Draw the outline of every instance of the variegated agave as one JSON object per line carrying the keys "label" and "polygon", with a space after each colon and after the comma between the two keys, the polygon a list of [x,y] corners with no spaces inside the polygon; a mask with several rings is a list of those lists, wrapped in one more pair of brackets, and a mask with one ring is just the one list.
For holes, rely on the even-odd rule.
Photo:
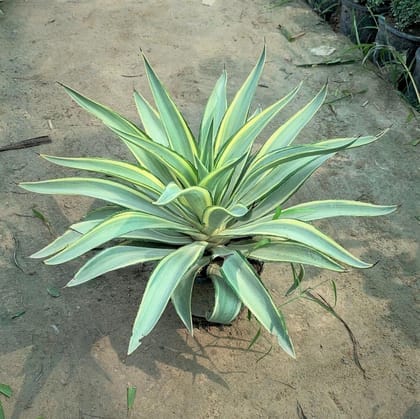
{"label": "variegated agave", "polygon": [[313,220],[338,216],[376,216],[392,212],[395,207],[340,200],[315,201],[287,207],[286,202],[315,170],[338,151],[371,143],[380,137],[341,138],[304,145],[292,145],[293,141],[323,103],[326,95],[326,86],[309,103],[275,131],[257,151],[253,150],[255,139],[279,111],[294,98],[299,89],[295,88],[285,97],[263,110],[250,114],[250,105],[265,62],[265,47],[258,62],[232,101],[227,105],[225,71],[219,78],[205,108],[198,136],[194,137],[186,122],[146,59],[145,68],[155,103],[155,108],[135,91],[134,98],[143,125],[142,129],[113,111],[66,87],[67,93],[82,107],[101,120],[125,143],[135,158],[135,163],[96,158],[70,158],[43,156],[47,161],[66,167],[95,172],[107,176],[102,178],[78,177],[21,183],[25,190],[48,194],[83,195],[107,201],[110,205],[92,212],[82,221],[71,226],[65,233],[31,257],[46,258],[45,263],[51,265],[64,263],[108,243],[109,247],[96,253],[76,274],[67,286],[79,285],[112,270],[148,261],[159,261],[148,282],[133,328],[128,353],[132,353],[155,326],[170,299],[187,329],[192,332],[191,296],[195,278],[199,272],[204,272],[213,280],[215,295],[214,309],[208,315],[208,320],[227,324],[236,317],[243,303],[267,330],[276,336],[280,345],[289,355],[294,356],[294,350],[282,315],[275,305],[249,260],[306,264],[340,272],[345,264],[361,269],[371,266],[357,258],[309,223]]}

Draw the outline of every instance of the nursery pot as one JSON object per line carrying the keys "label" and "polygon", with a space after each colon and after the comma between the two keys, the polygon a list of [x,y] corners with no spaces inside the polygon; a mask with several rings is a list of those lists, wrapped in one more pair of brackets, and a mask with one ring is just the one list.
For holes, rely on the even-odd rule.
{"label": "nursery pot", "polygon": [[412,79],[409,84],[407,91],[407,96],[409,101],[416,107],[420,110],[420,104],[414,87],[414,83],[416,87],[418,92],[420,92],[420,46],[416,51],[415,58],[415,62],[413,66],[412,75]]}
{"label": "nursery pot", "polygon": [[350,38],[353,43],[369,44],[374,42],[378,29],[377,19],[378,15],[385,13],[389,10],[389,6],[385,6],[373,9],[367,7],[354,2],[351,0],[342,0],[340,16],[340,32]]}
{"label": "nursery pot", "polygon": [[[407,67],[414,63],[416,51],[420,46],[420,36],[400,31],[390,24],[389,24],[384,16],[379,16],[378,18],[379,26],[376,38],[376,45],[386,45],[394,47],[398,52],[406,52],[407,56]],[[376,53],[374,59],[378,65],[382,65],[391,60],[390,54],[386,54]]]}

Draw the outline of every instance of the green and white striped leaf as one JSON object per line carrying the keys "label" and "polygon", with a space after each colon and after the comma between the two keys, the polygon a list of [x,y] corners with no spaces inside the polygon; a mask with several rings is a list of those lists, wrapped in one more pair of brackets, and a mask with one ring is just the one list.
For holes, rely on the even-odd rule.
{"label": "green and white striped leaf", "polygon": [[[255,161],[252,167],[249,168],[243,179],[241,186],[244,190],[257,183],[262,176],[268,175],[271,170],[283,164],[293,161],[302,159],[306,157],[314,156],[318,156],[326,154],[330,154],[349,147],[356,139],[350,139],[347,143],[333,147],[329,146],[305,145],[285,147],[266,154],[261,158]],[[239,195],[242,192],[238,192]]]}
{"label": "green and white striped leaf", "polygon": [[48,161],[58,165],[71,168],[97,172],[125,180],[146,189],[152,193],[152,196],[161,193],[164,188],[164,184],[152,174],[146,170],[137,166],[124,162],[99,158],[73,158],[59,157],[44,155],[40,156]]}
{"label": "green and white striped leaf", "polygon": [[179,188],[174,182],[168,184],[160,197],[155,203],[157,205],[163,206],[173,202],[175,200],[181,203],[186,203],[187,205],[200,220],[206,208],[212,206],[212,198],[208,190],[197,186],[184,189]]}
{"label": "green and white striped leaf", "polygon": [[67,93],[78,105],[102,121],[107,126],[112,129],[115,128],[121,131],[134,134],[137,134],[141,132],[138,127],[128,120],[112,110],[111,109],[92,100],[73,89],[65,85],[60,83]]}
{"label": "green and white striped leaf", "polygon": [[200,260],[207,246],[207,242],[196,242],[189,245],[182,247],[165,257],[158,265],[153,272],[147,284],[134,324],[128,350],[129,355],[141,344],[141,340],[152,331],[162,314],[171,296],[178,285],[187,275],[191,275],[190,269]]}
{"label": "green and white striped leaf", "polygon": [[[67,93],[78,105],[102,121],[107,126],[112,129],[117,129],[126,133],[137,134],[141,133],[138,127],[128,120],[112,110],[92,100],[73,89],[61,83],[61,85]],[[124,141],[124,142],[140,164],[151,169],[151,163],[144,150]]]}
{"label": "green and white striped leaf", "polygon": [[308,246],[297,243],[287,241],[281,242],[276,242],[270,241],[270,242],[260,247],[256,247],[256,243],[236,244],[229,245],[226,247],[239,251],[248,258],[257,259],[264,262],[287,262],[312,265],[321,268],[340,272],[344,271],[344,268],[332,259]]}
{"label": "green and white striped leaf", "polygon": [[[257,182],[244,182],[236,193],[235,200],[239,200],[247,206],[259,201],[262,197],[264,202],[260,202],[254,212],[254,218],[269,213],[284,202],[299,189],[299,188],[310,176],[318,168],[327,160],[336,153],[331,153],[323,156],[315,157],[303,157],[296,160],[281,164],[280,166],[260,176]],[[375,137],[369,136],[356,139],[348,138],[337,139],[322,141],[314,144],[315,146],[328,147],[331,149],[338,149],[348,144],[347,149],[359,147],[378,140],[383,134],[382,133]]]}
{"label": "green and white striped leaf", "polygon": [[180,233],[169,230],[163,230],[144,229],[140,230],[136,230],[123,235],[121,238],[134,240],[135,241],[152,242],[165,243],[169,245],[183,245],[191,243],[193,241],[191,237]]}
{"label": "green and white striped leaf", "polygon": [[262,147],[257,154],[257,159],[270,152],[286,146],[290,145],[300,132],[312,118],[322,105],[327,94],[327,85],[325,85],[315,97],[315,98],[299,111],[278,129],[271,136]]}
{"label": "green and white striped leaf", "polygon": [[70,230],[71,229],[79,233],[84,234],[99,224],[106,219],[118,213],[126,210],[127,209],[117,206],[113,206],[109,205],[95,210],[91,212],[81,221],[70,226]]}
{"label": "green and white striped leaf", "polygon": [[192,308],[191,303],[193,288],[196,276],[204,266],[210,262],[210,257],[202,257],[185,275],[183,279],[177,285],[171,296],[171,300],[178,315],[191,335],[193,335]]}
{"label": "green and white striped leaf", "polygon": [[217,157],[217,167],[224,166],[229,161],[233,159],[242,157],[244,155],[248,155],[255,140],[260,133],[275,116],[294,98],[301,86],[299,85],[283,98],[261,112],[247,122],[227,141]]}
{"label": "green and white striped leaf", "polygon": [[282,314],[276,307],[266,289],[261,282],[258,276],[248,262],[239,252],[235,252],[234,254],[226,258],[222,266],[221,271],[222,275],[241,301],[253,314],[260,323],[272,334],[276,336],[281,347],[291,357],[295,358],[295,354],[293,346],[288,334],[284,318]]}
{"label": "green and white striped leaf", "polygon": [[110,217],[89,231],[76,241],[72,243],[59,253],[44,262],[47,264],[53,265],[63,263],[73,259],[109,241],[129,233],[143,228],[152,229],[160,229],[158,228],[180,231],[192,231],[188,227],[168,220],[144,213],[129,211],[125,211]]}
{"label": "green and white striped leaf", "polygon": [[219,275],[210,274],[209,276],[213,283],[215,294],[213,309],[206,315],[206,320],[210,322],[221,324],[231,324],[237,317],[242,307],[242,302],[230,286],[226,282],[224,278]]}
{"label": "green and white striped leaf", "polygon": [[223,230],[228,222],[233,219],[242,217],[247,214],[248,208],[241,204],[237,204],[229,208],[226,208],[218,206],[212,206],[207,208],[204,213],[203,216],[204,231],[209,235],[213,234],[217,234],[217,231]]}
{"label": "green and white striped leaf", "polygon": [[266,55],[265,45],[262,53],[256,65],[235,96],[224,115],[214,143],[214,148],[217,155],[224,145],[246,122],[253,96],[263,69]]}
{"label": "green and white striped leaf", "polygon": [[287,208],[282,211],[280,218],[290,218],[302,221],[309,221],[332,217],[345,216],[377,216],[389,214],[398,208],[395,206],[384,206],[371,204],[357,201],[341,200],[325,200],[321,201],[313,201]]}
{"label": "green and white striped leaf", "polygon": [[214,88],[209,98],[204,111],[200,128],[199,141],[198,143],[200,151],[200,160],[204,162],[206,166],[209,170],[213,169],[214,159],[213,150],[214,152],[214,141],[218,131],[221,122],[227,108],[226,88],[227,76],[226,71],[223,71]]}
{"label": "green and white striped leaf", "polygon": [[69,178],[57,179],[45,181],[20,183],[20,187],[29,191],[46,194],[81,195],[99,199],[113,203],[129,209],[143,211],[157,216],[168,217],[168,213],[165,209],[157,207],[150,202],[149,198],[140,192],[127,186],[109,180],[90,178],[75,178]]}
{"label": "green and white striped leaf", "polygon": [[[245,194],[240,200],[245,204],[250,206],[253,202],[257,203],[253,209],[251,219],[258,219],[267,214],[271,217],[273,212],[293,195],[316,170],[327,160],[333,155],[331,153],[317,158],[309,157],[288,163],[283,167],[274,170],[267,176]],[[245,197],[249,197],[248,201]]]}
{"label": "green and white striped leaf", "polygon": [[165,167],[175,178],[181,180],[184,186],[190,186],[197,183],[197,174],[195,168],[186,160],[180,154],[160,144],[154,142],[145,135],[131,135],[118,130],[114,130],[121,138],[143,149],[159,163]]}
{"label": "green and white striped leaf", "polygon": [[222,237],[239,237],[258,236],[262,235],[292,240],[312,248],[319,252],[324,254],[338,261],[357,268],[367,268],[373,265],[364,262],[354,256],[332,239],[321,232],[314,227],[301,221],[286,219],[278,219],[276,220],[261,222],[256,222],[240,227],[228,229],[218,234]]}
{"label": "green and white striped leaf", "polygon": [[226,186],[230,178],[231,173],[232,173],[237,165],[241,163],[244,158],[245,157],[234,159],[226,163],[223,167],[217,168],[213,170],[205,177],[199,182],[199,186],[203,187],[209,190],[213,191],[213,195],[217,195],[216,191],[217,191],[219,185]]}
{"label": "green and white striped leaf", "polygon": [[106,249],[98,253],[82,266],[71,281],[68,282],[66,286],[69,287],[79,285],[106,273],[115,270],[125,267],[134,265],[150,261],[159,260],[163,258],[175,250],[174,248],[168,248],[146,247],[121,245]]}
{"label": "green and white striped leaf", "polygon": [[81,234],[75,231],[71,230],[67,230],[63,235],[59,236],[52,242],[40,250],[30,256],[30,258],[38,259],[39,258],[44,258],[52,255],[60,251],[68,245],[73,242],[80,238]]}
{"label": "green and white striped leaf", "polygon": [[152,93],[164,128],[171,148],[176,152],[183,156],[190,162],[194,162],[195,155],[198,157],[197,146],[189,127],[173,101],[143,54],[144,64]]}
{"label": "green and white striped leaf", "polygon": [[145,131],[148,136],[154,141],[167,147],[169,146],[169,141],[162,123],[159,115],[156,111],[147,101],[143,96],[136,91],[134,91],[134,98],[137,109]]}

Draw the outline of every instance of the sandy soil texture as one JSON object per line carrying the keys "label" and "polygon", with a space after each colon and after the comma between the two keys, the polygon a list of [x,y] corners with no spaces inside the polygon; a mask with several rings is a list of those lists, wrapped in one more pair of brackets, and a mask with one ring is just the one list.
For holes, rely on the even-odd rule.
{"label": "sandy soil texture", "polygon": [[[332,31],[300,0],[280,6],[268,0],[217,0],[209,7],[200,0],[79,0],[0,1],[0,146],[47,134],[53,142],[36,147],[0,152],[0,383],[10,384],[15,393],[8,399],[0,395],[7,418],[48,419],[99,418],[116,419],[126,417],[126,386],[138,387],[131,418],[419,418],[418,286],[419,258],[419,146],[412,145],[420,136],[418,115],[413,116],[394,90],[360,62],[333,66],[302,67],[298,66],[323,60],[309,52],[323,45],[336,49],[327,59],[334,59],[351,46],[348,40]],[[308,269],[308,280],[314,284],[334,278],[338,289],[337,311],[350,326],[359,343],[360,362],[366,375],[355,365],[351,341],[343,324],[313,303],[298,301],[283,308],[297,352],[297,361],[291,360],[266,334],[247,352],[247,346],[259,327],[244,315],[230,327],[196,328],[194,337],[188,336],[170,305],[155,330],[131,357],[126,356],[131,327],[149,272],[148,267],[128,268],[75,288],[62,289],[82,261],[51,267],[27,258],[98,203],[86,198],[40,196],[18,189],[17,182],[65,176],[71,173],[40,160],[38,153],[66,156],[95,156],[127,158],[128,154],[112,133],[74,104],[56,82],[61,81],[136,120],[136,112],[132,97],[133,87],[150,97],[138,49],[143,49],[196,132],[205,101],[224,65],[228,73],[230,98],[258,58],[265,38],[269,57],[254,104],[270,105],[302,80],[305,84],[292,106],[271,125],[271,129],[305,104],[329,80],[328,102],[300,136],[300,142],[373,133],[392,127],[382,142],[339,155],[324,166],[296,196],[296,201],[333,198],[358,199],[381,204],[399,204],[399,211],[389,216],[372,219],[343,218],[317,223],[320,228],[361,258],[377,263],[373,269],[335,274]],[[289,267],[267,264],[263,277],[279,305],[291,281]],[[289,43],[278,29],[280,24],[292,34],[305,33]],[[48,219],[49,227],[32,213],[34,207]],[[326,285],[319,291],[332,302],[332,290]],[[58,297],[51,296],[51,288],[61,291]]]}

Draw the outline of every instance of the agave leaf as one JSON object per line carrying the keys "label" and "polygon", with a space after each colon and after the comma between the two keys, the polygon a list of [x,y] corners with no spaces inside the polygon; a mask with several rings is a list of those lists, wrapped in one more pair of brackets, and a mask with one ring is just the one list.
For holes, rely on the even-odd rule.
{"label": "agave leaf", "polygon": [[300,132],[312,118],[319,109],[323,103],[327,94],[327,85],[324,86],[311,102],[310,102],[273,133],[271,137],[264,144],[257,154],[257,158],[259,158],[270,152],[286,146],[290,145]]}
{"label": "agave leaf", "polygon": [[[247,194],[240,198],[245,205],[249,205],[254,202],[257,202],[249,218],[255,220],[267,214],[267,219],[272,218],[272,213],[292,196],[317,169],[327,160],[333,155],[329,154],[315,158],[311,157],[288,163],[283,167],[275,169],[271,172],[253,188],[248,191]],[[249,196],[249,199],[245,198]]]}
{"label": "agave leaf", "polygon": [[[244,198],[238,198],[246,205],[252,204],[247,201],[246,197],[254,197],[253,202],[258,202],[252,212],[252,217],[255,219],[272,212],[279,206],[286,202],[323,163],[336,153],[332,153],[314,158],[308,157],[287,163],[271,171],[268,176],[258,182],[253,188],[246,192]],[[348,148],[353,148],[365,145],[377,140],[383,135],[382,133],[375,137],[369,136],[356,139]],[[323,141],[316,144],[329,147],[338,147],[348,142],[348,138]],[[263,196],[264,198],[260,201]]]}
{"label": "agave leaf", "polygon": [[101,173],[118,178],[122,179],[144,188],[152,192],[153,195],[159,194],[163,191],[164,187],[163,183],[151,173],[144,169],[131,164],[119,161],[97,158],[73,158],[59,157],[44,155],[40,156],[48,161],[61,166]]}
{"label": "agave leaf", "polygon": [[[347,143],[334,146],[336,147],[328,146],[304,145],[285,147],[266,154],[262,158],[255,160],[253,166],[250,167],[244,176],[241,186],[245,190],[256,183],[261,177],[266,175],[273,169],[281,165],[291,161],[302,159],[306,157],[323,155],[324,154],[330,154],[348,148],[356,139],[350,139]],[[238,193],[238,195],[245,193],[243,191]]]}
{"label": "agave leaf", "polygon": [[162,208],[157,207],[150,202],[148,197],[136,190],[127,186],[109,180],[90,178],[81,178],[75,177],[73,178],[66,178],[35,182],[26,182],[19,185],[24,189],[34,192],[48,194],[79,195],[87,196],[107,201],[127,208],[146,212],[157,216],[168,217],[169,213]]}
{"label": "agave leaf", "polygon": [[210,206],[204,211],[203,218],[204,230],[208,235],[215,234],[219,230],[223,230],[228,222],[233,219],[242,217],[248,212],[248,208],[241,204],[237,204],[229,208],[226,208],[218,206]]}
{"label": "agave leaf", "polygon": [[123,208],[115,206],[108,206],[93,211],[82,221],[71,225],[69,230],[42,249],[30,256],[32,258],[45,258],[58,252],[77,240],[84,234],[93,228],[101,222],[112,215],[122,211]]}
{"label": "agave leaf", "polygon": [[[243,183],[235,194],[235,200],[239,200],[246,205],[257,202],[263,197],[266,197],[257,206],[253,215],[258,216],[269,213],[284,202],[299,189],[300,186],[309,178],[311,174],[327,160],[336,153],[332,153],[324,156],[314,157],[304,157],[281,165],[264,174],[260,175],[259,181]],[[315,146],[328,147],[332,149],[336,149],[348,144],[347,149],[354,148],[373,142],[379,139],[384,134],[382,133],[375,137],[369,136],[356,139],[346,138],[322,141],[314,144]]]}
{"label": "agave leaf", "polygon": [[266,54],[266,49],[265,46],[256,65],[240,89],[236,94],[233,100],[226,111],[223,118],[214,143],[214,148],[217,155],[226,142],[245,124],[249,111],[251,102],[264,66]]}
{"label": "agave leaf", "polygon": [[169,143],[172,149],[173,150],[186,158],[190,163],[194,162],[194,157],[198,155],[196,143],[190,130],[186,122],[173,101],[153,70],[145,56],[143,55],[144,63],[149,83],[161,120],[166,132]]}
{"label": "agave leaf", "polygon": [[179,188],[174,182],[168,184],[160,197],[155,203],[157,205],[166,205],[176,200],[182,203],[185,202],[188,206],[200,220],[204,211],[204,210],[212,205],[212,198],[208,190],[198,186],[196,186],[184,189]]}
{"label": "agave leaf", "polygon": [[[192,238],[179,232],[175,232],[170,230],[164,230],[162,231],[150,229],[134,230],[120,237],[122,238],[134,240],[149,241],[162,243],[166,243],[171,245],[191,243]],[[124,209],[120,207],[113,207],[110,206],[101,208],[92,212],[81,222],[73,224],[70,228],[82,234],[86,233],[101,222],[112,215],[122,212]],[[176,217],[172,217],[172,221],[186,221],[181,218]]]}
{"label": "agave leaf", "polygon": [[235,158],[242,158],[241,162],[237,164],[229,180],[229,186],[224,190],[224,195],[221,199],[221,204],[225,205],[230,204],[232,195],[239,182],[243,179],[244,173],[244,168],[247,162],[253,143],[259,134],[276,114],[295,96],[301,85],[299,85],[285,97],[260,113],[250,120],[229,140],[225,144],[217,159],[217,166],[221,165],[223,166],[225,162]]}
{"label": "agave leaf", "polygon": [[185,274],[183,278],[176,287],[172,293],[171,298],[172,303],[179,317],[191,335],[193,335],[193,330],[192,311],[191,306],[192,292],[194,283],[198,270],[195,265],[189,272]]}
{"label": "agave leaf", "polygon": [[134,98],[136,106],[144,128],[147,135],[156,142],[163,145],[167,147],[169,146],[169,141],[159,115],[156,111],[147,101],[143,96],[136,91],[134,91]]}
{"label": "agave leaf", "polygon": [[97,254],[82,266],[71,281],[68,282],[66,286],[69,287],[79,285],[108,272],[129,266],[150,261],[159,260],[163,258],[175,250],[174,248],[164,248],[150,247],[130,246],[121,245],[105,249]]}
{"label": "agave leaf", "polygon": [[[348,146],[348,149],[351,149],[363,146],[374,142],[378,140],[384,136],[390,129],[386,129],[375,136],[369,136],[359,137],[355,139],[353,143]],[[318,146],[325,146],[334,148],[339,146],[347,142],[351,138],[340,138],[336,139],[332,139],[320,141],[312,144]]]}
{"label": "agave leaf", "polygon": [[100,223],[111,216],[126,210],[127,209],[117,206],[110,206],[112,205],[99,208],[91,212],[81,221],[70,226],[70,229],[75,231],[81,234],[85,234]]}
{"label": "agave leaf", "polygon": [[193,333],[193,327],[191,305],[192,292],[195,279],[201,268],[210,262],[210,257],[203,257],[194,265],[193,265],[178,284],[173,292],[171,296],[171,300],[178,315],[192,336]]}
{"label": "agave leaf", "polygon": [[222,324],[230,324],[238,315],[242,307],[242,302],[233,290],[220,275],[210,274],[209,276],[213,284],[215,293],[214,304],[212,311],[206,314],[206,321]]}
{"label": "agave leaf", "polygon": [[142,228],[153,229],[171,229],[179,231],[192,231],[188,227],[165,219],[148,214],[132,211],[124,211],[110,217],[86,233],[59,253],[45,261],[46,264],[60,264],[73,259],[111,240]]}
{"label": "agave leaf", "polygon": [[186,235],[176,232],[163,230],[143,229],[141,230],[136,230],[123,235],[121,238],[134,240],[135,241],[153,242],[164,243],[168,245],[183,245],[188,244],[192,242],[192,238]]}
{"label": "agave leaf", "polygon": [[[117,129],[126,133],[137,134],[141,133],[138,127],[117,113],[110,109],[92,100],[73,89],[65,85],[60,83],[70,97],[81,107],[99,119],[107,126],[112,129]],[[151,168],[152,163],[144,150],[126,141],[124,142],[140,164],[145,167]]]}
{"label": "agave leaf", "polygon": [[198,176],[198,180],[200,180],[204,178],[210,173],[209,171],[203,162],[197,157],[195,159],[195,166],[197,169]]}
{"label": "agave leaf", "polygon": [[290,218],[302,221],[309,221],[332,217],[343,216],[377,216],[389,214],[398,208],[395,206],[387,206],[375,205],[358,201],[340,200],[325,200],[321,201],[313,201],[287,208],[282,211],[280,218]]}
{"label": "agave leaf", "polygon": [[257,259],[266,262],[289,262],[293,263],[306,264],[339,272],[344,271],[344,268],[336,262],[318,251],[308,246],[297,243],[287,241],[281,242],[273,242],[271,241],[263,246],[257,248],[255,242],[243,244],[231,244],[227,246],[230,249],[238,250],[249,258]]}
{"label": "agave leaf", "polygon": [[[213,170],[199,182],[199,186],[201,186],[209,190],[213,191],[217,190],[218,185],[225,185],[229,179],[232,172],[235,168],[244,158],[244,156],[241,158],[237,158],[232,160],[228,162],[223,166]],[[215,191],[213,194],[216,195]]]}
{"label": "agave leaf", "polygon": [[217,167],[223,166],[226,162],[244,155],[248,155],[252,145],[259,134],[278,113],[281,110],[293,99],[302,85],[297,85],[289,94],[261,112],[247,122],[227,141],[217,157]]}
{"label": "agave leaf", "polygon": [[258,115],[259,114],[263,111],[263,107],[262,109],[261,105],[258,105],[255,110],[254,110],[252,114],[249,114],[247,118],[247,122]]}
{"label": "agave leaf", "polygon": [[213,156],[214,145],[214,141],[222,119],[226,111],[227,106],[226,89],[227,76],[226,71],[225,70],[217,81],[215,86],[209,98],[204,111],[200,128],[199,140],[200,158],[210,170],[213,169],[214,155]]}
{"label": "agave leaf", "polygon": [[154,142],[145,135],[131,135],[118,130],[114,130],[120,137],[133,144],[143,149],[158,162],[169,170],[170,173],[180,180],[186,186],[190,186],[197,183],[197,174],[195,168],[186,160],[180,154],[160,144]]}
{"label": "agave leaf", "polygon": [[188,274],[191,274],[190,270],[202,257],[207,245],[207,242],[196,242],[182,247],[163,258],[153,272],[147,284],[134,324],[127,354],[131,354],[141,343],[142,338],[150,333],[161,316],[171,296],[178,285]]}
{"label": "agave leaf", "polygon": [[99,119],[107,126],[111,128],[115,128],[124,132],[135,134],[142,132],[133,123],[128,120],[112,110],[90,99],[73,89],[65,85],[60,83],[60,84],[71,98],[84,109]]}
{"label": "agave leaf", "polygon": [[81,235],[80,233],[72,230],[67,230],[63,235],[59,236],[52,242],[40,250],[30,256],[30,257],[35,259],[40,258],[44,258],[52,255],[58,252],[64,248],[71,243],[77,240]]}
{"label": "agave leaf", "polygon": [[292,343],[289,337],[283,316],[274,304],[269,294],[252,268],[245,258],[239,252],[235,252],[234,254],[226,258],[222,266],[221,271],[224,278],[244,304],[253,314],[256,318],[268,331],[276,336],[279,344],[285,352],[294,358],[295,354]]}
{"label": "agave leaf", "polygon": [[257,221],[246,226],[229,228],[218,235],[224,237],[238,237],[259,236],[259,235],[275,237],[292,240],[312,248],[319,252],[324,254],[338,261],[357,268],[367,268],[373,266],[362,261],[353,255],[329,237],[322,233],[314,227],[301,221],[288,219],[278,219],[276,220],[261,222]]}

